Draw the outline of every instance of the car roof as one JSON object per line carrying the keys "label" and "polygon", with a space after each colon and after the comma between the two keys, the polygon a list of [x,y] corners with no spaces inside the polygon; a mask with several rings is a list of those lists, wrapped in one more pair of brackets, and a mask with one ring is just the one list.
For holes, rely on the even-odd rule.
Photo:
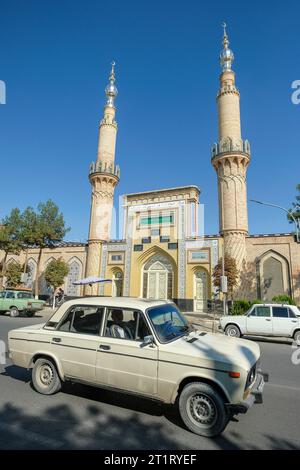
{"label": "car roof", "polygon": [[144,310],[148,308],[154,307],[168,303],[173,303],[172,301],[166,300],[158,300],[148,299],[133,297],[116,297],[94,296],[89,297],[81,297],[71,300],[67,301],[62,305],[66,305],[70,306],[78,304],[83,305],[94,305],[114,307],[135,309]]}
{"label": "car roof", "polygon": [[288,307],[292,309],[297,309],[295,310],[300,311],[300,308],[299,310],[298,306],[289,304],[274,302],[270,302],[268,303],[253,304],[250,308],[258,306],[276,307]]}

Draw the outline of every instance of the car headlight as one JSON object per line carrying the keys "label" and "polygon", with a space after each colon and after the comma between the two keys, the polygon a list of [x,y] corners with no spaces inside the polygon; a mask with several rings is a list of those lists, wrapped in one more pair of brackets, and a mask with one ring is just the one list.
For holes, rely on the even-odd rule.
{"label": "car headlight", "polygon": [[245,389],[251,386],[255,380],[256,376],[257,364],[257,362],[250,370],[248,374],[246,384]]}

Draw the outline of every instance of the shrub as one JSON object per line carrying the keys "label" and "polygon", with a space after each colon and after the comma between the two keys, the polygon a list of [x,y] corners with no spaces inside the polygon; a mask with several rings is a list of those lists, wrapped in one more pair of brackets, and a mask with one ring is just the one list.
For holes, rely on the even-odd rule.
{"label": "shrub", "polygon": [[251,305],[250,301],[246,300],[235,300],[233,303],[231,310],[231,315],[243,315],[249,309]]}
{"label": "shrub", "polygon": [[272,301],[278,303],[282,303],[291,305],[295,305],[295,303],[293,299],[290,296],[286,295],[277,295],[279,296],[274,296],[272,299]]}

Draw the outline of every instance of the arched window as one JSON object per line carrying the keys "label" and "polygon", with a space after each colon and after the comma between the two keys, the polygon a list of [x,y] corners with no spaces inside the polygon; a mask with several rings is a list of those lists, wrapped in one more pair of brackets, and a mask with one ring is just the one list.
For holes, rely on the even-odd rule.
{"label": "arched window", "polygon": [[123,274],[121,270],[116,270],[113,275],[112,294],[113,297],[118,297],[122,296],[123,292]]}
{"label": "arched window", "polygon": [[259,258],[257,265],[259,278],[258,289],[258,295],[262,300],[271,301],[274,296],[284,294],[291,295],[291,291],[288,261],[280,254],[272,250],[270,250]]}
{"label": "arched window", "polygon": [[81,266],[79,261],[75,259],[69,261],[69,271],[67,281],[67,285],[66,294],[69,296],[78,296],[79,294],[79,286],[72,284],[76,281],[79,280],[80,276]]}
{"label": "arched window", "polygon": [[40,275],[39,280],[40,289],[39,290],[41,295],[51,295],[52,293],[52,287],[49,285],[47,283],[45,279],[45,271],[49,263],[55,259],[56,258],[50,257],[46,262],[44,266],[44,270],[43,271]]}
{"label": "arched window", "polygon": [[143,271],[143,298],[160,299],[172,299],[173,295],[173,271],[171,263],[164,257],[159,255],[156,255],[149,260],[145,265]]}
{"label": "arched window", "polygon": [[28,263],[27,264],[27,276],[26,287],[30,288],[31,289],[33,288],[36,275],[36,263],[33,259],[29,259]]}

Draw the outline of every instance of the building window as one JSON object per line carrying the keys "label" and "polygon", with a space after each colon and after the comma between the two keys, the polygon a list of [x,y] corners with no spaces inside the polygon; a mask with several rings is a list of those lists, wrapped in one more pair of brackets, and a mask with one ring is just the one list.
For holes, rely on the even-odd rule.
{"label": "building window", "polygon": [[160,236],[160,229],[151,229],[151,236],[156,237]]}
{"label": "building window", "polygon": [[135,244],[133,248],[134,251],[143,251],[143,245],[141,244]]}
{"label": "building window", "polygon": [[146,243],[151,243],[151,237],[143,237],[141,241],[142,241],[143,245],[145,243],[148,244]]}
{"label": "building window", "polygon": [[189,251],[188,254],[188,261],[191,263],[208,263],[209,261],[209,250],[201,250],[197,251]]}
{"label": "building window", "polygon": [[168,236],[163,235],[161,236],[160,237],[160,241],[161,243],[168,242],[170,241],[170,237]]}
{"label": "building window", "polygon": [[168,243],[168,249],[171,250],[178,249],[178,243]]}
{"label": "building window", "polygon": [[109,256],[108,261],[109,264],[124,264],[124,253],[118,252],[109,252]]}
{"label": "building window", "polygon": [[151,225],[173,224],[174,222],[174,214],[169,214],[165,215],[159,214],[160,215],[156,215],[142,216],[140,219],[140,225],[148,226]]}

